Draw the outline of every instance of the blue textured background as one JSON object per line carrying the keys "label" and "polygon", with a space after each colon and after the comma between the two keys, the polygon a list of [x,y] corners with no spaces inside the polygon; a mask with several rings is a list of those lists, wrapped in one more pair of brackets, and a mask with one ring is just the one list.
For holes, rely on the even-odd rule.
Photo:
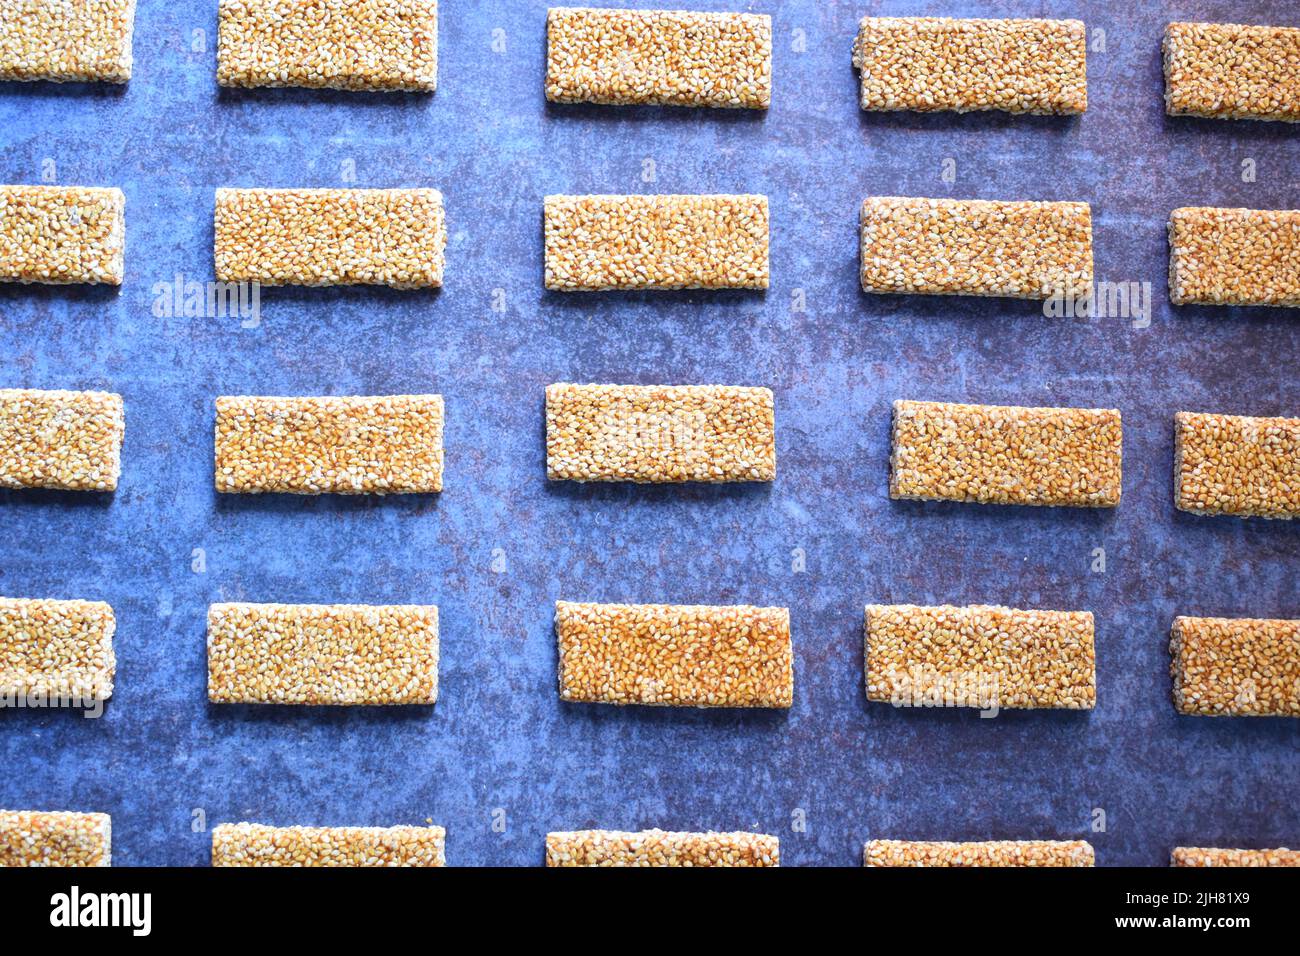
{"label": "blue textured background", "polygon": [[[692,2],[693,8],[775,10],[774,101],[768,114],[544,105],[544,2],[444,3],[439,91],[433,97],[300,91],[219,92],[214,80],[215,3],[140,0],[130,87],[0,85],[0,182],[39,182],[48,159],[62,184],[117,185],[127,193],[126,280],[121,290],[0,287],[0,385],[120,391],[128,410],[123,479],[116,496],[0,492],[0,594],[105,599],[117,610],[117,690],[101,721],[66,713],[0,712],[0,807],[109,811],[117,864],[206,864],[209,838],[191,819],[289,824],[445,824],[451,864],[539,864],[546,830],[581,827],[756,828],[781,835],[784,863],[856,865],[864,838],[1090,838],[1102,864],[1164,865],[1171,845],[1300,845],[1300,720],[1178,718],[1169,701],[1167,631],[1175,613],[1299,617],[1300,526],[1177,514],[1171,503],[1172,414],[1177,410],[1300,415],[1300,319],[1289,311],[1168,307],[1165,219],[1175,205],[1296,206],[1300,152],[1294,126],[1165,118],[1158,44],[1169,18],[1296,24],[1292,2],[1048,3]],[[213,188],[223,186],[436,186],[445,192],[450,231],[446,286],[439,294],[368,289],[265,290],[259,328],[230,319],[154,317],[155,282],[211,279]],[[1118,319],[1045,319],[1038,304],[1004,300],[865,296],[857,282],[856,209],[866,194],[1090,201],[1099,280],[1152,282],[1156,305],[1149,329]],[[559,704],[551,617],[555,599],[789,605],[796,649],[796,703],[788,714],[617,709]],[[443,623],[442,696],[434,709],[348,710],[217,707],[205,704],[204,609],[213,600],[438,603]],[[861,608],[865,602],[972,603],[1092,610],[1097,614],[1099,705],[1093,714],[902,711],[866,702],[862,687]],[[1125,424],[1125,497],[1116,512],[896,503],[887,498],[889,402],[897,398],[1122,408]],[[776,390],[779,477],[771,487],[633,487],[547,484],[544,470],[543,387],[561,381],[765,384]],[[435,391],[446,395],[446,492],[384,499],[217,496],[212,489],[212,400],[219,394],[376,394]],[[864,14],[1079,16],[1106,33],[1106,53],[1089,53],[1089,110],[1081,119],[860,113],[849,53],[857,19]],[[766,293],[557,295],[542,291],[541,197],[548,192],[765,192],[772,202],[771,289]],[[1108,554],[1105,574],[1089,572],[1096,547]],[[1106,810],[1106,832],[1090,832],[1094,807]],[[1257,182],[1241,182],[1244,158],[1256,160]],[[945,158],[957,160],[956,183],[940,180]],[[796,808],[807,813],[807,832],[791,832]],[[791,572],[795,548],[806,552],[806,572]]]}

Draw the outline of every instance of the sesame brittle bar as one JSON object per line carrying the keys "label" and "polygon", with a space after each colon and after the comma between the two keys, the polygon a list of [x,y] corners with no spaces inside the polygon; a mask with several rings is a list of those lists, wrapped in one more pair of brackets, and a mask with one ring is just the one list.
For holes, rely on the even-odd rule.
{"label": "sesame brittle bar", "polygon": [[120,189],[95,187],[0,185],[0,282],[121,285],[124,271],[125,197]]}
{"label": "sesame brittle bar", "polygon": [[1175,414],[1175,502],[1177,509],[1203,515],[1249,516],[1280,519],[1300,518],[1300,419],[1238,416],[1203,413],[1179,412]]}
{"label": "sesame brittle bar", "polygon": [[1086,841],[1010,841],[964,842],[879,840],[871,840],[864,847],[864,865],[870,867],[1092,867],[1095,861],[1093,848]]}
{"label": "sesame brittle bar", "polygon": [[861,259],[861,285],[866,292],[879,293],[990,296],[1045,300],[1060,295],[1086,299],[1091,293],[1093,275],[1091,211],[1088,203],[966,200],[893,197],[869,197],[862,204],[860,219]]}
{"label": "sesame brittle bar", "polygon": [[308,397],[224,396],[216,400],[215,453],[215,482],[217,491],[229,493],[374,494],[439,492],[442,488],[444,407],[441,395],[400,395],[373,397]]}
{"label": "sesame brittle bar", "polygon": [[123,403],[119,394],[54,390],[0,389],[0,488],[12,489],[33,488],[104,492],[115,491],[120,474],[120,457],[125,425]]}
{"label": "sesame brittle bar", "polygon": [[363,91],[432,91],[437,87],[437,0],[316,0],[286,3],[282,0],[220,0],[218,30],[218,83],[230,87],[300,87]]}
{"label": "sesame brittle bar", "polygon": [[1300,620],[1280,620],[1237,618],[1179,617],[1174,619],[1170,641],[1174,706],[1181,714],[1208,716],[1281,716],[1300,717]]}
{"label": "sesame brittle bar", "polygon": [[1091,709],[1096,703],[1096,683],[1093,615],[1089,612],[1021,610],[997,606],[966,606],[868,605],[865,610],[865,670],[867,699],[902,706],[961,706],[965,707]]}
{"label": "sesame brittle bar", "polygon": [[1175,867],[1300,867],[1300,851],[1285,848],[1267,849],[1206,848],[1200,847],[1175,847],[1171,853],[1171,865]]}
{"label": "sesame brittle bar", "polygon": [[112,696],[116,664],[113,643],[116,617],[107,603],[94,601],[0,598],[0,705],[13,701],[20,705],[32,697],[89,703],[106,700]]}
{"label": "sesame brittle bar", "polygon": [[435,826],[354,827],[276,827],[244,822],[217,825],[212,831],[212,867],[441,867],[445,865],[445,829]]}
{"label": "sesame brittle bar", "polygon": [[304,605],[228,603],[208,607],[208,698],[215,703],[293,704],[298,705],[367,705],[434,704],[437,698],[439,647],[437,607],[430,605]]}
{"label": "sesame brittle bar", "polygon": [[132,38],[136,0],[0,0],[0,81],[102,82],[120,84],[128,82],[132,71]]}
{"label": "sesame brittle bar", "polygon": [[111,820],[108,814],[59,811],[18,811],[0,810],[0,867],[107,867],[111,865]]}
{"label": "sesame brittle bar", "polygon": [[1242,306],[1300,307],[1300,210],[1259,210],[1236,208],[1186,207],[1173,210],[1168,223],[1170,249],[1169,272],[1170,300],[1175,305],[1196,304]]}
{"label": "sesame brittle bar", "polygon": [[1085,24],[1077,20],[1015,19],[958,19],[927,17],[866,17],[861,20],[853,51],[853,65],[861,72],[861,108],[867,110],[957,111],[1000,110],[1013,113],[1074,114],[1085,112],[1087,104]]}
{"label": "sesame brittle bar", "polygon": [[544,200],[545,288],[556,291],[592,291],[630,289],[767,289],[769,282],[769,234],[767,197],[759,195],[550,195]]}
{"label": "sesame brittle bar", "polygon": [[216,190],[214,249],[216,279],[225,282],[255,282],[268,286],[382,285],[404,289],[442,286],[447,236],[442,194],[436,189],[221,189]]}
{"label": "sesame brittle bar", "polygon": [[893,413],[890,495],[896,499],[947,500],[978,503],[1044,506],[1113,507],[1120,502],[1122,481],[1122,425],[1118,410],[975,405],[896,400]]}
{"label": "sesame brittle bar", "polygon": [[551,867],[779,867],[779,842],[778,837],[748,832],[669,832],[656,829],[637,832],[594,830],[548,833],[546,840],[546,866]]}
{"label": "sesame brittle bar", "polygon": [[1170,115],[1185,115],[1224,119],[1300,121],[1300,29],[1223,23],[1174,22],[1167,25],[1163,43],[1166,112]]}
{"label": "sesame brittle bar", "polygon": [[714,707],[790,707],[793,695],[793,662],[788,609],[775,607],[593,604],[559,601],[556,605],[555,623],[559,652],[559,690],[561,699],[569,702]]}
{"label": "sesame brittle bar", "polygon": [[624,105],[636,104],[766,109],[771,99],[771,19],[768,15],[590,8],[550,8],[547,19],[548,48],[545,97],[552,102]]}
{"label": "sesame brittle bar", "polygon": [[692,386],[581,385],[560,383],[548,386],[546,396],[547,458],[548,479],[587,481],[684,482],[772,481],[775,477],[776,460],[773,397],[770,389],[758,387]]}

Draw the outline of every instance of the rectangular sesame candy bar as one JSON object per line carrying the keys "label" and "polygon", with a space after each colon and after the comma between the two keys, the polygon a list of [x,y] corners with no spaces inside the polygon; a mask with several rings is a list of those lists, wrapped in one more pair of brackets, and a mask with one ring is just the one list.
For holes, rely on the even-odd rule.
{"label": "rectangular sesame candy bar", "polygon": [[121,84],[130,80],[132,68],[132,40],[135,0],[0,0],[0,81],[103,82]]}
{"label": "rectangular sesame candy bar", "polygon": [[790,707],[793,695],[793,662],[788,609],[776,607],[595,604],[558,601],[555,620],[559,653],[559,690],[561,699],[570,702],[712,707]]}
{"label": "rectangular sesame candy bar", "polygon": [[778,837],[748,832],[668,832],[655,829],[637,832],[594,830],[548,833],[546,839],[546,866],[551,867],[779,867],[779,842]]}
{"label": "rectangular sesame candy bar", "polygon": [[55,284],[122,284],[124,268],[125,196],[117,188],[5,185],[0,186],[0,282]]}
{"label": "rectangular sesame candy bar", "polygon": [[955,706],[1014,709],[1032,708],[1091,709],[1096,701],[1094,624],[1091,612],[1021,610],[998,606],[965,606],[868,605],[865,610],[865,670],[867,699],[902,706]]}
{"label": "rectangular sesame candy bar", "polygon": [[1170,115],[1185,115],[1224,119],[1300,121],[1300,36],[1300,29],[1223,23],[1176,22],[1168,24],[1163,43],[1166,112]]}
{"label": "rectangular sesame candy bar", "polygon": [[556,291],[592,291],[628,289],[767,289],[769,282],[769,238],[767,197],[758,195],[550,195],[544,200],[545,288]]}
{"label": "rectangular sesame candy bar", "polygon": [[1168,223],[1170,250],[1169,279],[1171,302],[1176,305],[1192,304],[1246,306],[1300,307],[1300,210],[1257,210],[1236,208],[1186,207],[1173,210]]}
{"label": "rectangular sesame candy bar", "polygon": [[425,493],[442,491],[444,406],[441,395],[399,395],[371,397],[308,397],[220,396],[216,401],[215,452],[215,484],[219,493],[362,494]]}
{"label": "rectangular sesame candy bar", "polygon": [[1171,853],[1171,865],[1175,867],[1300,867],[1300,851],[1285,848],[1252,850],[1247,849],[1187,847],[1175,847]]}
{"label": "rectangular sesame candy bar", "polygon": [[1089,204],[1077,202],[1016,202],[890,197],[869,197],[862,204],[860,220],[861,256],[861,285],[866,292],[877,293],[990,296],[1045,300],[1061,294],[1087,299],[1093,282],[1092,235]]}
{"label": "rectangular sesame candy bar", "polygon": [[890,487],[891,498],[1039,506],[1112,507],[1119,503],[1122,489],[1122,425],[1118,410],[975,405],[900,400],[894,403]]}
{"label": "rectangular sesame candy bar", "polygon": [[1005,841],[969,842],[871,840],[864,847],[864,866],[874,867],[1092,867],[1095,860],[1093,848],[1085,841]]}
{"label": "rectangular sesame candy bar", "polygon": [[442,286],[445,261],[446,229],[442,194],[436,189],[222,189],[216,191],[214,246],[216,279],[225,282],[255,282],[268,286],[290,285],[309,286],[367,284],[406,289]]}
{"label": "rectangular sesame candy bar", "polygon": [[108,492],[116,489],[120,474],[120,457],[124,428],[124,407],[120,395],[103,392],[19,389],[0,389],[0,489],[36,488]]}
{"label": "rectangular sesame candy bar", "polygon": [[863,17],[853,49],[853,64],[861,73],[861,108],[872,111],[955,111],[1000,110],[1013,113],[1082,114],[1087,106],[1085,25],[1079,20],[1015,19],[960,19],[925,17]]}
{"label": "rectangular sesame candy bar", "polygon": [[1205,618],[1176,616],[1171,632],[1170,647],[1174,706],[1181,714],[1209,716],[1300,716],[1300,621],[1239,618]]}
{"label": "rectangular sesame candy bar", "polygon": [[1179,411],[1175,416],[1175,502],[1177,509],[1203,515],[1223,515],[1289,519],[1300,517],[1300,419],[1237,416]]}
{"label": "rectangular sesame candy bar", "polygon": [[212,831],[212,867],[441,867],[445,865],[445,829],[435,826],[354,827],[278,827],[244,822],[236,824],[219,824]]}
{"label": "rectangular sesame candy bar", "polygon": [[218,32],[218,84],[229,87],[300,87],[363,91],[434,91],[437,80],[437,0],[316,0],[286,3],[282,0],[220,0]]}
{"label": "rectangular sesame candy bar", "polygon": [[0,698],[23,699],[36,696],[88,703],[110,699],[113,690],[116,660],[113,645],[115,618],[111,606],[95,601],[0,598]]}
{"label": "rectangular sesame candy bar", "polygon": [[776,465],[773,394],[766,387],[583,385],[561,383],[548,386],[546,396],[547,460],[549,480],[661,482],[698,482],[773,481]]}
{"label": "rectangular sesame candy bar", "polygon": [[111,865],[111,820],[108,814],[58,811],[18,811],[0,810],[0,867],[107,867]]}
{"label": "rectangular sesame candy bar", "polygon": [[771,19],[768,15],[589,8],[550,8],[547,19],[548,48],[545,97],[552,102],[622,105],[644,104],[697,107],[768,108],[771,95]]}
{"label": "rectangular sesame candy bar", "polygon": [[314,705],[367,705],[434,704],[437,698],[439,647],[437,607],[430,605],[308,605],[228,603],[208,607],[208,695],[211,702]]}

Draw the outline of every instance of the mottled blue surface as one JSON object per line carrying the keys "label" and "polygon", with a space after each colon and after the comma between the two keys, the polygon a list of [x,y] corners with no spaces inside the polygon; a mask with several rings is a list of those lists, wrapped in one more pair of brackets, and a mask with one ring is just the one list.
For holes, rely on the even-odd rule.
{"label": "mottled blue surface", "polygon": [[[1102,864],[1163,865],[1174,845],[1300,845],[1300,720],[1178,718],[1169,701],[1167,631],[1175,613],[1300,617],[1300,526],[1184,515],[1171,505],[1172,417],[1176,410],[1300,415],[1300,317],[1295,311],[1167,306],[1165,218],[1176,205],[1296,206],[1300,151],[1294,126],[1165,118],[1159,40],[1169,18],[1297,24],[1292,2],[936,3],[798,2],[742,4],[775,15],[775,93],[770,113],[545,106],[543,2],[444,3],[439,92],[427,97],[300,91],[218,92],[214,79],[215,3],[140,0],[130,87],[0,85],[0,182],[38,182],[52,159],[59,183],[120,186],[127,195],[126,280],[121,290],[0,287],[0,385],[120,391],[127,405],[123,479],[115,496],[0,492],[0,594],[108,600],[117,612],[117,689],[103,720],[36,712],[0,712],[0,807],[110,811],[118,864],[206,864],[209,838],[191,820],[337,824],[441,823],[452,865],[539,864],[546,830],[581,827],[757,828],[780,835],[786,864],[857,864],[864,838],[1090,838]],[[266,290],[258,328],[231,319],[154,317],[156,282],[211,279],[213,188],[221,186],[435,186],[445,191],[450,231],[445,289],[438,294],[367,289]],[[1091,201],[1099,280],[1152,282],[1156,305],[1147,329],[1123,319],[1046,319],[1035,302],[866,296],[857,283],[856,210],[866,194]],[[788,714],[596,708],[557,701],[552,611],[554,600],[788,604],[796,649],[796,703]],[[348,710],[217,707],[205,703],[204,609],[213,600],[438,603],[443,627],[441,698],[434,709]],[[986,603],[1096,611],[1100,702],[1092,714],[900,711],[866,702],[862,686],[861,608],[865,602]],[[887,498],[889,403],[898,398],[1121,408],[1125,426],[1124,502],[1115,512],[910,504]],[[446,395],[446,492],[388,499],[217,496],[212,489],[212,400],[219,394],[375,394],[436,391]],[[1106,33],[1106,51],[1089,54],[1089,110],[1081,119],[860,113],[849,52],[863,13],[1080,16]],[[779,477],[770,487],[631,487],[546,483],[542,391],[551,381],[764,384],[776,390]],[[548,192],[765,192],[772,202],[771,290],[760,293],[551,295],[542,290],[541,199]],[[1089,571],[1097,547],[1108,555],[1105,574]],[[1242,182],[1242,160],[1255,160],[1258,181]],[[1106,832],[1091,832],[1095,807],[1106,811]]]}

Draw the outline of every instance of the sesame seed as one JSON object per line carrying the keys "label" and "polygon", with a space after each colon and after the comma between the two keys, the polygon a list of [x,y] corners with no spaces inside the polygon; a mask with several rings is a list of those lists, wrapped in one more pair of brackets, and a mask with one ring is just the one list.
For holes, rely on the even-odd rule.
{"label": "sesame seed", "polygon": [[212,867],[445,867],[445,829],[437,826],[357,827],[276,827],[245,822],[236,824],[219,824],[212,831]]}
{"label": "sesame seed", "polygon": [[994,296],[1042,300],[1062,293],[1086,299],[1091,293],[1093,270],[1090,206],[1076,202],[1015,202],[889,197],[869,197],[861,208],[861,283],[864,291],[876,293]]}
{"label": "sesame seed", "polygon": [[552,102],[628,105],[633,104],[766,109],[771,97],[771,17],[755,14],[577,8],[550,8],[547,19],[548,48],[545,97]]}
{"label": "sesame seed", "polygon": [[776,464],[773,394],[768,388],[720,386],[577,385],[561,383],[548,386],[546,393],[547,469],[550,480],[661,482],[704,481],[774,481]]}
{"label": "sesame seed", "polygon": [[442,196],[436,189],[222,189],[216,191],[214,254],[217,280],[228,282],[257,282],[266,286],[291,285],[313,286],[372,284],[404,289],[442,286],[447,236]]}
{"label": "sesame seed", "polygon": [[106,867],[111,865],[111,820],[108,814],[55,811],[16,811],[0,810],[0,867]]}
{"label": "sesame seed", "polygon": [[559,690],[561,699],[570,702],[711,707],[790,707],[793,695],[793,664],[788,609],[775,607],[590,604],[562,602],[556,604],[555,622],[559,652]]}
{"label": "sesame seed", "polygon": [[1300,121],[1300,29],[1220,23],[1173,22],[1167,25],[1163,43],[1166,112],[1170,115],[1186,115],[1224,119]]}
{"label": "sesame seed", "polygon": [[545,288],[558,291],[593,291],[617,289],[768,288],[768,198],[755,195],[554,195],[545,197]]}
{"label": "sesame seed", "polygon": [[865,666],[867,699],[880,702],[917,701],[953,706],[1013,709],[1092,709],[1096,701],[1094,622],[1091,612],[1022,610],[998,606],[955,606],[870,605],[865,608]]}
{"label": "sesame seed", "polygon": [[215,486],[224,493],[363,494],[427,493],[442,491],[444,407],[441,395],[398,395],[374,397],[311,397],[225,396],[216,399],[215,452]]}
{"label": "sesame seed", "polygon": [[124,405],[119,394],[54,390],[0,389],[0,489],[44,488],[77,491],[110,492],[116,489],[120,474],[121,445],[124,433]]}
{"label": "sesame seed", "polygon": [[870,867],[1090,867],[1094,865],[1094,850],[1086,841],[1010,841],[964,842],[879,840],[871,840],[864,847],[864,865]]}
{"label": "sesame seed", "polygon": [[1181,510],[1204,515],[1252,516],[1279,519],[1300,518],[1300,419],[1253,417],[1180,412],[1175,414],[1175,505]]}
{"label": "sesame seed", "polygon": [[437,0],[293,0],[220,0],[218,35],[218,84],[233,87],[298,87],[364,91],[434,91],[437,83]]}
{"label": "sesame seed", "polygon": [[970,405],[896,400],[893,410],[890,497],[897,499],[944,500],[978,503],[1041,506],[1114,507],[1120,501],[1122,486],[1122,423],[1118,410]]}
{"label": "sesame seed", "polygon": [[132,71],[132,40],[135,0],[0,0],[0,81],[103,82],[121,84],[129,81]]}
{"label": "sesame seed", "polygon": [[773,867],[779,865],[779,840],[774,836],[745,832],[669,832],[656,829],[638,832],[591,830],[549,833],[546,838],[546,866],[551,867]]}
{"label": "sesame seed", "polygon": [[1300,210],[1256,210],[1236,208],[1186,207],[1173,210],[1169,220],[1170,263],[1169,268],[1170,300],[1173,304],[1244,305],[1300,307]]}
{"label": "sesame seed", "polygon": [[0,696],[19,699],[35,696],[78,700],[101,701],[109,699],[113,693],[116,664],[113,643],[115,617],[112,608],[106,603],[94,601],[0,598]]}
{"label": "sesame seed", "polygon": [[1237,618],[1201,618],[1176,616],[1171,630],[1170,647],[1174,706],[1181,714],[1209,716],[1300,716],[1300,620],[1276,620]]}
{"label": "sesame seed", "polygon": [[1177,867],[1300,867],[1300,852],[1284,848],[1251,850],[1245,849],[1188,847],[1175,847],[1171,853],[1171,865]]}
{"label": "sesame seed", "polygon": [[122,284],[124,268],[125,196],[117,188],[4,185],[0,187],[0,281],[49,284]]}
{"label": "sesame seed", "polygon": [[307,605],[230,603],[210,605],[208,613],[208,698],[215,703],[293,704],[298,705],[363,705],[434,704],[437,698],[439,645],[437,608],[432,605]]}
{"label": "sesame seed", "polygon": [[861,73],[861,108],[867,110],[957,111],[1000,110],[1012,113],[1079,114],[1087,109],[1085,24],[1077,20],[1009,19],[890,18],[863,17],[853,50],[853,64]]}

